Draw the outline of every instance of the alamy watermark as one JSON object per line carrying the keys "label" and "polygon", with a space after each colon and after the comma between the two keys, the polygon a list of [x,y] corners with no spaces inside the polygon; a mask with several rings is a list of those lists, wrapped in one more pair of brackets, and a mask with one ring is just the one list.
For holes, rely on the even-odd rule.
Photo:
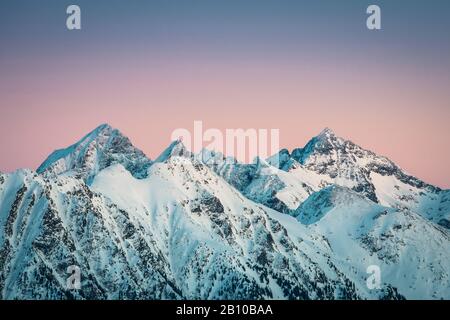
{"label": "alamy watermark", "polygon": [[[67,7],[66,12],[68,16],[66,20],[66,26],[68,30],[81,30],[81,9],[79,5],[73,4]],[[366,14],[370,14],[369,15],[366,20],[366,25],[369,30],[381,30],[381,8],[377,5],[372,4],[368,6],[366,10]]]}
{"label": "alamy watermark", "polygon": [[66,20],[66,26],[68,30],[80,30],[81,28],[81,8],[77,5],[71,5],[67,7],[66,12],[69,15]]}
{"label": "alamy watermark", "polygon": [[79,267],[75,265],[70,265],[67,269],[67,274],[68,272],[69,276],[66,280],[66,288],[69,290],[80,290],[81,288],[81,272],[80,267]]}
{"label": "alamy watermark", "polygon": [[370,15],[369,16],[366,21],[366,25],[369,30],[380,30],[381,28],[381,8],[377,5],[371,5],[367,7],[366,13]]}
{"label": "alamy watermark", "polygon": [[371,265],[367,267],[366,272],[366,273],[371,275],[366,279],[366,284],[368,289],[373,290],[377,289],[381,289],[381,270],[379,266],[377,265]]}
{"label": "alamy watermark", "polygon": [[272,164],[276,166],[278,163],[278,154],[280,143],[280,138],[279,129],[261,129],[250,128],[244,129],[240,128],[236,129],[228,129],[222,130],[215,128],[204,129],[202,121],[194,121],[193,131],[183,128],[175,129],[172,133],[171,140],[178,140],[183,142],[184,146],[198,157],[204,162],[212,163],[233,162],[236,160],[240,162],[249,163],[259,160],[264,160],[273,155]]}

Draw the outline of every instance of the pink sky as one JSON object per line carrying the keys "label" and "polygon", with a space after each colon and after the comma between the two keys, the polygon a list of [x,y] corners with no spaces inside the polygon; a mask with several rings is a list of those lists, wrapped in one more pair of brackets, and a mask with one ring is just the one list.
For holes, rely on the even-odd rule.
{"label": "pink sky", "polygon": [[[281,146],[290,149],[302,146],[325,127],[330,127],[339,135],[377,153],[388,157],[409,173],[443,188],[450,188],[450,151],[449,144],[450,130],[448,122],[450,114],[449,75],[439,69],[410,64],[390,66],[385,60],[382,64],[356,60],[325,64],[321,58],[312,58],[301,65],[278,63],[269,65],[259,61],[220,63],[204,61],[196,63],[178,62],[161,64],[156,61],[121,65],[114,58],[91,65],[88,59],[75,61],[62,59],[58,61],[43,61],[39,68],[29,69],[26,62],[19,61],[6,74],[9,81],[3,82],[0,90],[3,109],[0,121],[0,144],[2,152],[0,170],[11,171],[21,167],[36,168],[53,150],[70,145],[101,123],[106,122],[119,129],[138,147],[153,159],[168,145],[172,131],[177,128],[193,129],[193,120],[202,120],[205,128],[231,128],[280,129]],[[51,68],[56,63],[59,68]]]}

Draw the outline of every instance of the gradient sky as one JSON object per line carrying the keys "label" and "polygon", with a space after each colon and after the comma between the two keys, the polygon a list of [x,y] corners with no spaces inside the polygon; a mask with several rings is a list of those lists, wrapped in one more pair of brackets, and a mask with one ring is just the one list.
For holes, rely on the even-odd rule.
{"label": "gradient sky", "polygon": [[[291,148],[302,146],[325,127],[331,127],[337,134],[391,159],[411,174],[441,187],[450,188],[450,0],[419,1],[311,0],[240,0],[80,1],[37,1],[1,0],[0,6],[0,170],[8,172],[22,167],[35,168],[55,149],[66,147],[100,124],[106,122],[119,129],[150,157],[154,158],[169,144],[172,131],[180,127],[192,129],[194,120],[202,120],[206,128],[280,128],[281,147]],[[65,26],[66,6],[77,3],[82,9],[82,31],[68,31]],[[365,25],[368,4],[378,4],[382,11],[382,31],[368,31]]]}

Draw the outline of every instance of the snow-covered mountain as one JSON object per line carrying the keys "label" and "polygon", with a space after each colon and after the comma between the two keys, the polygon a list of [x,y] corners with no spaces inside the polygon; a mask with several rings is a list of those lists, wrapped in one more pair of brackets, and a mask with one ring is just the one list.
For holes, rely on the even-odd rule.
{"label": "snow-covered mountain", "polygon": [[[450,226],[450,201],[449,190],[444,190],[426,183],[404,172],[390,160],[358,146],[350,141],[336,136],[330,129],[326,128],[317,136],[312,139],[302,148],[295,149],[291,152],[285,149],[265,161],[261,161],[258,165],[252,164],[230,164],[229,162],[212,166],[215,171],[253,200],[266,205],[276,210],[292,214],[312,193],[320,190],[328,185],[335,184],[349,188],[375,202],[385,206],[411,210],[447,228]],[[274,171],[274,166],[279,169]]]}
{"label": "snow-covered mountain", "polygon": [[[180,141],[175,141],[152,162],[116,129],[103,125],[69,148],[55,152],[34,172],[28,169],[0,175],[0,292],[3,299],[335,299],[398,299],[407,298],[450,299],[450,276],[449,193],[407,175],[391,162],[338,137],[327,129],[301,149],[280,151],[280,161],[258,159],[254,164],[242,164],[235,161],[207,161],[214,154],[204,150],[200,156],[190,153]],[[67,289],[67,267],[76,265],[81,270],[81,288]],[[380,288],[370,289],[367,285],[367,267],[377,265],[381,272]]]}
{"label": "snow-covered mountain", "polygon": [[[430,298],[436,299],[448,296],[449,283],[448,270],[450,263],[450,257],[448,253],[449,233],[438,226],[417,214],[405,209],[396,209],[382,206],[347,188],[335,185],[331,185],[313,194],[296,210],[295,215],[298,220],[326,238],[334,252],[343,264],[338,266],[346,274],[354,270],[358,270],[369,264],[379,266],[382,271],[382,278],[389,278],[389,283],[400,293],[406,297],[415,299]],[[443,280],[442,286],[438,285]]]}
{"label": "snow-covered mountain", "polygon": [[113,164],[120,163],[136,177],[141,178],[146,176],[148,167],[152,164],[151,160],[147,158],[143,152],[132,145],[128,138],[122,135],[118,130],[113,128],[107,124],[102,124],[83,138],[78,142],[67,148],[53,152],[41,165],[37,170],[37,173],[49,175],[74,174],[86,180],[89,184],[97,173],[103,169]]}

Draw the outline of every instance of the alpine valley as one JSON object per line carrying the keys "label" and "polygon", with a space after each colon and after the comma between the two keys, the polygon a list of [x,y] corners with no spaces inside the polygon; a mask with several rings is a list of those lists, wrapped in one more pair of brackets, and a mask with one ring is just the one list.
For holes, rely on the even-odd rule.
{"label": "alpine valley", "polygon": [[[36,171],[22,169],[11,173],[0,173],[0,299],[450,299],[450,190],[442,190],[407,174],[390,160],[364,149],[326,129],[301,148],[290,151],[283,149],[277,155],[248,164],[231,161],[212,151],[203,150],[200,154],[191,154],[180,141],[173,142],[155,161],[150,160],[116,129],[102,125],[71,146],[51,154]],[[70,289],[67,284],[69,266],[78,266],[82,283],[79,289]],[[369,266],[378,266],[380,283],[375,289],[367,284]]]}

